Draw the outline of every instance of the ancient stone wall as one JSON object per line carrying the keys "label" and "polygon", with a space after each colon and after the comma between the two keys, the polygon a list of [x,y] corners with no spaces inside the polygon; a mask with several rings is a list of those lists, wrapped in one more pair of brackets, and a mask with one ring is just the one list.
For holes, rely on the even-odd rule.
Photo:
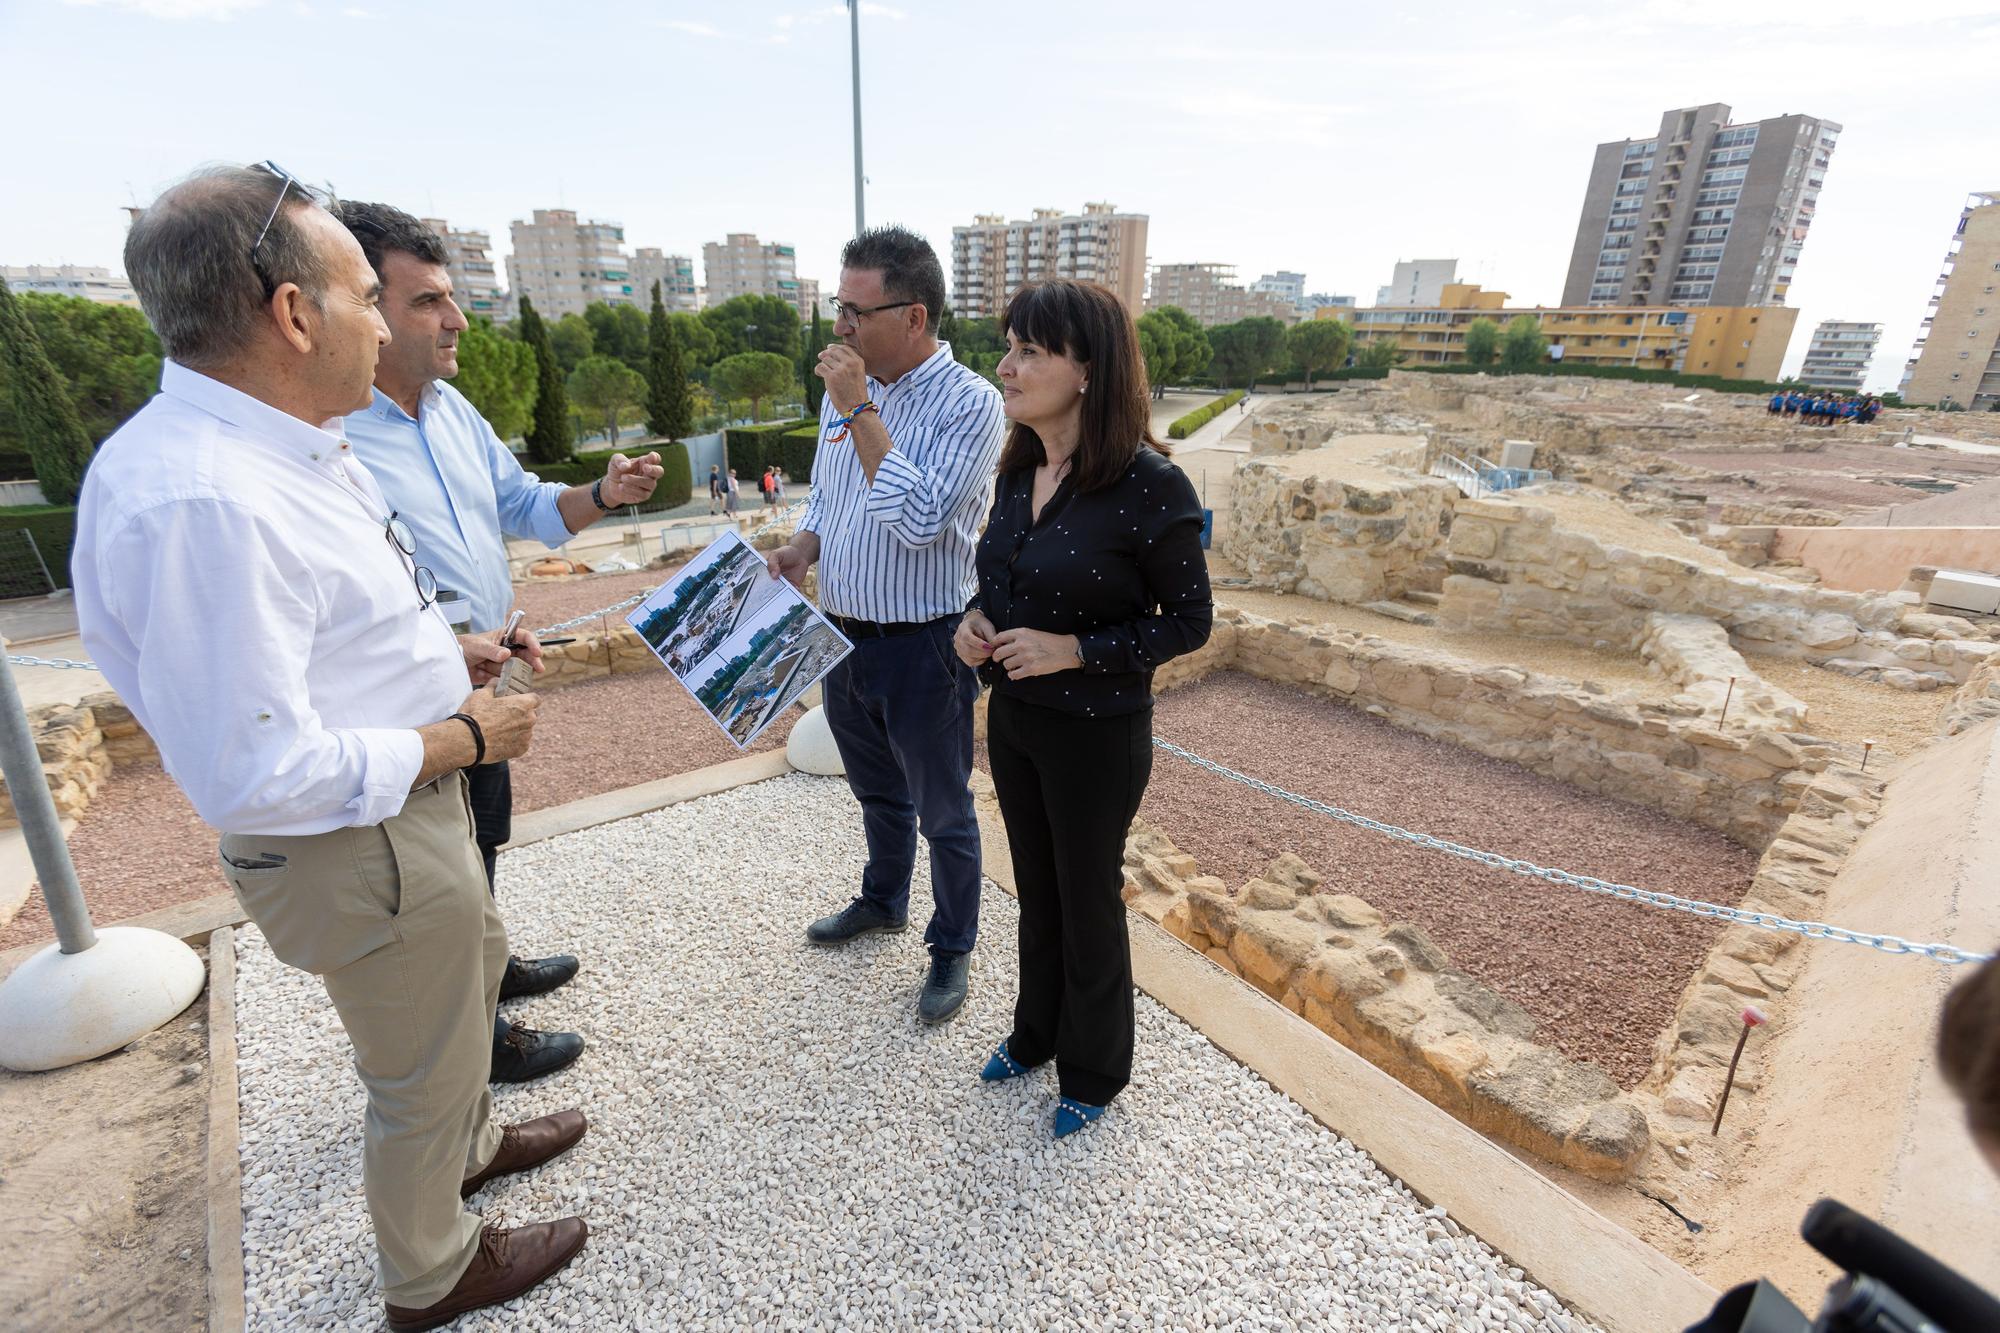
{"label": "ancient stone wall", "polygon": [[1391,922],[1361,898],[1320,892],[1321,877],[1290,853],[1233,893],[1221,880],[1206,876],[1159,831],[1139,823],[1127,841],[1125,899],[1129,906],[1476,1129],[1549,1160],[1603,1179],[1620,1179],[1641,1162],[1650,1141],[1644,1109],[1599,1067],[1570,1059],[1535,1041],[1536,1021],[1520,1007],[1457,969],[1419,926]]}
{"label": "ancient stone wall", "polygon": [[1310,451],[1249,458],[1236,473],[1223,553],[1247,572],[1252,584],[1339,602],[1364,602],[1398,597],[1413,589],[1434,591],[1443,577],[1444,536],[1455,491],[1449,483],[1421,475],[1427,444],[1421,437],[1371,435],[1346,437]]}
{"label": "ancient stone wall", "polygon": [[1716,622],[1703,617],[1654,612],[1647,617],[1647,629],[1638,648],[1641,656],[1683,690],[1677,697],[1693,704],[1703,716],[1730,719],[1743,726],[1767,726],[1794,732],[1803,728],[1807,711],[1805,703],[1759,677],[1730,643],[1726,631]]}
{"label": "ancient stone wall", "polygon": [[1724,625],[1737,647],[1768,655],[1796,657],[1907,689],[1933,689],[1961,682],[2000,647],[1977,636],[1965,622],[1921,614],[1905,594],[1858,594],[1735,574],[1671,555],[1630,550],[1559,525],[1555,514],[1525,493],[1519,500],[1458,502],[1448,541],[1441,615],[1459,626],[1633,649],[1644,641],[1655,611],[1705,617]]}
{"label": "ancient stone wall", "polygon": [[[86,706],[50,705],[32,711],[29,720],[38,756],[59,817],[66,819],[79,818],[112,770],[112,759],[106,751],[106,739],[92,708]],[[10,792],[0,786],[0,827],[15,827],[19,823]]]}

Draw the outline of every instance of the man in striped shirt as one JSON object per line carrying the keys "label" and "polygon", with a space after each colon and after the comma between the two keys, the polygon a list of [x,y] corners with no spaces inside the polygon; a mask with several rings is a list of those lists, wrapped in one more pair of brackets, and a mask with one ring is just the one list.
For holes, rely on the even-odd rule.
{"label": "man in striped shirt", "polygon": [[1003,436],[1002,398],[986,380],[957,362],[935,335],[945,296],[942,269],[929,243],[901,227],[868,230],[844,247],[838,294],[830,300],[840,341],[820,351],[816,372],[826,384],[809,504],[794,538],[768,556],[770,572],[799,582],[817,560],[820,606],[856,647],[825,679],[826,716],[863,815],[869,855],[859,894],[844,910],[811,923],[807,935],[815,944],[840,944],[864,934],[905,930],[919,828],[930,847],[934,911],[926,933],[932,961],[917,1007],[925,1023],[945,1022],[962,1007],[977,924],[981,876],[979,835],[969,787],[977,677],[952,651],[951,636],[977,585],[972,560]]}

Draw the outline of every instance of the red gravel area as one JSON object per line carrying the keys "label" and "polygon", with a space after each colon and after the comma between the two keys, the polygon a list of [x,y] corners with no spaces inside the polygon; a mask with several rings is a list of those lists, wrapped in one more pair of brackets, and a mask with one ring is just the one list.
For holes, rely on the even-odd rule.
{"label": "red gravel area", "polygon": [[[1691,916],[1612,901],[1413,847],[1257,793],[1158,752],[1143,813],[1210,873],[1237,887],[1287,850],[1327,878],[1321,891],[1358,894],[1395,919],[1418,922],[1460,968],[1524,1006],[1541,1024],[1539,1039],[1578,1059],[1594,1061],[1629,1089],[1650,1067],[1651,1050],[1718,928]],[[1376,819],[1545,865],[1684,896],[1735,904],[1748,888],[1758,857],[1719,834],[1625,802],[1598,797],[1500,761],[1407,731],[1330,700],[1234,673],[1220,673],[1162,694],[1156,706],[1155,735],[1247,774]]]}
{"label": "red gravel area", "polygon": [[[531,628],[552,624],[602,608],[634,594],[652,589],[671,577],[676,569],[654,569],[551,579],[527,579],[516,584],[516,605],[527,612],[526,624]],[[570,633],[598,633],[596,625],[584,625]],[[611,621],[622,622],[622,612]]]}
{"label": "red gravel area", "polygon": [[[532,753],[513,767],[515,810],[524,813],[732,759],[741,753],[726,740],[683,688],[662,671],[616,676],[578,684],[543,695]],[[103,924],[228,890],[215,865],[216,834],[200,821],[178,786],[154,762],[118,768],[92,803],[69,842],[93,920]],[[0,932],[0,949],[50,939],[52,930],[38,885],[14,921]],[[782,745],[800,711],[796,707],[774,722],[750,749],[756,753]]]}

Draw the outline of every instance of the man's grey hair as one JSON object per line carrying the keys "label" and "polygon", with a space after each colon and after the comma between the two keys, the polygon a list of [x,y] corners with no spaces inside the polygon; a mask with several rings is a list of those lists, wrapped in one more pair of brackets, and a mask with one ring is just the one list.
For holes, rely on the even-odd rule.
{"label": "man's grey hair", "polygon": [[[251,346],[257,322],[275,289],[287,281],[298,285],[315,307],[323,311],[329,263],[300,225],[301,209],[323,207],[317,193],[295,181],[283,184],[284,203],[273,218],[283,179],[257,167],[215,166],[201,169],[165,191],[133,221],[124,247],[125,270],[168,357],[192,369],[212,369],[233,359]],[[268,217],[271,223],[260,244],[257,238]]]}

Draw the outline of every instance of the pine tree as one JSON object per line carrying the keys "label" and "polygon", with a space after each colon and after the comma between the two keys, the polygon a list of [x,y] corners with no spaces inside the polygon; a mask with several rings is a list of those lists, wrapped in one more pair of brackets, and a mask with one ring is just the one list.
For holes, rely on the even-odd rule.
{"label": "pine tree", "polygon": [[648,428],[653,434],[678,441],[692,431],[692,412],[684,356],[672,323],[664,308],[660,283],[653,283],[649,330],[648,383]]}
{"label": "pine tree", "polygon": [[525,293],[520,297],[520,337],[533,350],[537,368],[537,392],[532,423],[525,437],[530,460],[540,463],[556,463],[566,461],[573,456],[573,430],[565,377],[557,361],[547,328]]}
{"label": "pine tree", "polygon": [[19,298],[0,281],[0,364],[12,389],[16,428],[27,449],[46,501],[54,506],[74,504],[94,448],[65,384],[49,360]]}

